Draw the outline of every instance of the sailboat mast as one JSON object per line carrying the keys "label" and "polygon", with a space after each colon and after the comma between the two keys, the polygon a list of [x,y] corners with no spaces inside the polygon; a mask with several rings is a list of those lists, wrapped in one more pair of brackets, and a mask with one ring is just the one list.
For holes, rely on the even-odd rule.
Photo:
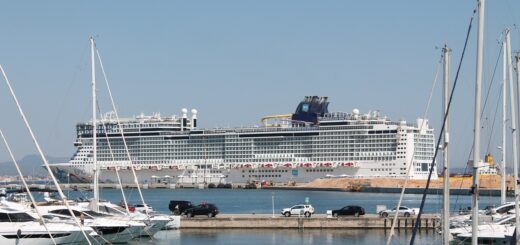
{"label": "sailboat mast", "polygon": [[443,107],[444,109],[443,114],[443,118],[445,117],[444,143],[443,148],[444,174],[443,207],[443,244],[449,244],[449,219],[450,203],[449,199],[450,195],[449,176],[450,176],[449,165],[448,153],[449,133],[449,119],[447,114],[449,99],[449,73],[451,49],[449,49],[446,44],[442,51],[443,51],[444,78],[444,83],[443,88],[444,92],[443,97]]}
{"label": "sailboat mast", "polygon": [[472,244],[478,244],[478,212],[479,184],[480,141],[480,131],[481,89],[482,77],[483,55],[483,46],[484,24],[484,18],[485,0],[479,0],[478,9],[478,14],[479,18],[478,21],[477,44],[477,53],[476,74],[475,97],[474,139],[473,160],[473,179],[472,214]]}
{"label": "sailboat mast", "polygon": [[506,182],[507,177],[506,172],[506,141],[507,119],[506,104],[507,98],[506,92],[507,86],[506,82],[507,72],[506,74],[507,64],[506,43],[504,39],[502,44],[503,56],[502,89],[502,143],[501,148],[502,152],[501,175],[501,204],[506,204],[506,194],[507,196],[506,189],[507,189]]}
{"label": "sailboat mast", "polygon": [[[515,199],[515,203],[516,233],[515,231],[516,237],[515,239],[518,245],[519,240],[520,224],[520,212],[519,201],[518,178],[518,162],[514,161],[513,171],[514,177],[514,186],[513,184]],[[507,35],[508,57],[508,61],[511,65],[509,66],[510,78],[511,84],[513,80],[512,73],[513,68],[511,62],[511,52],[510,35]],[[516,70],[517,82],[520,81],[520,71],[518,70],[520,62],[520,58],[517,53],[515,57],[515,61],[517,69]],[[518,151],[518,148],[514,147],[513,152]],[[519,95],[520,93],[520,87],[517,86]],[[514,135],[516,140],[518,134]],[[514,160],[517,160],[516,155]],[[520,110],[520,104],[519,107]]]}
{"label": "sailboat mast", "polygon": [[99,190],[98,185],[99,173],[97,163],[97,134],[96,101],[96,80],[95,75],[96,73],[95,68],[95,64],[94,41],[93,37],[90,37],[91,54],[92,90],[92,121],[93,129],[92,127],[93,150],[93,174],[94,172],[93,181],[93,192],[94,204],[95,202],[94,208],[97,209],[97,203],[99,200]]}
{"label": "sailboat mast", "polygon": [[518,156],[517,141],[518,133],[516,129],[516,122],[515,101],[512,71],[511,49],[510,42],[510,30],[506,28],[506,56],[508,73],[507,78],[509,81],[509,87],[511,119],[512,143],[512,158],[514,182],[513,186],[515,195],[515,209],[516,213],[515,215],[517,225],[519,222],[519,218],[518,213],[519,209],[518,202],[518,191],[517,187],[518,175]]}

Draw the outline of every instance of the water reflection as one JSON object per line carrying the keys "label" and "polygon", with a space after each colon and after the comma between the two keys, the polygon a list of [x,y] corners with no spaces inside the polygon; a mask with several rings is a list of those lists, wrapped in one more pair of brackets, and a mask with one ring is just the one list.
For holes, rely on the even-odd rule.
{"label": "water reflection", "polygon": [[[351,244],[355,245],[368,244],[381,244],[385,243],[389,232],[384,230],[350,229],[329,229],[325,230],[315,229],[296,230],[292,229],[191,229],[182,229],[184,230],[162,231],[157,233],[154,240],[137,240],[132,242],[132,244],[144,244],[142,243],[161,245],[173,244],[180,245],[196,245],[200,244],[225,245],[245,244],[252,245],[273,245],[277,244],[292,245],[300,244],[304,245],[317,244],[331,245],[340,244]],[[439,244],[441,238],[432,230],[422,230],[416,238],[416,244]],[[392,244],[407,244],[411,236],[411,230],[398,230],[393,240]]]}

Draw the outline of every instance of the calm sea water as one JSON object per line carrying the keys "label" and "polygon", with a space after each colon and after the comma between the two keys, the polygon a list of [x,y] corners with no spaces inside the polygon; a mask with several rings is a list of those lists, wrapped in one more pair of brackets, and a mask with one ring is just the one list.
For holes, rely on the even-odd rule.
{"label": "calm sea water", "polygon": [[[269,214],[273,212],[273,197],[275,213],[279,214],[280,209],[304,202],[307,197],[310,203],[315,207],[317,213],[324,213],[328,210],[339,208],[346,205],[359,205],[364,207],[368,213],[375,213],[377,205],[395,206],[400,194],[380,193],[358,193],[329,191],[283,190],[268,190],[262,189],[254,190],[232,189],[147,189],[142,191],[146,202],[157,211],[165,213],[169,212],[168,207],[169,200],[188,200],[194,203],[207,202],[216,204],[222,213],[236,214],[243,213],[265,213]],[[153,240],[146,239],[136,240],[130,244],[173,245],[224,245],[245,244],[249,245],[280,244],[288,245],[297,244],[321,244],[328,245],[341,244],[364,245],[384,244],[390,231],[380,230],[352,229],[329,229],[319,230],[307,229],[300,231],[292,229],[282,230],[260,229],[229,229],[225,230],[211,229],[183,229],[179,230],[162,231],[156,234]],[[416,238],[416,244],[440,244],[441,237],[433,230],[419,232]],[[439,213],[442,206],[442,195],[429,195],[425,207],[425,213]],[[462,207],[470,206],[471,196],[451,196],[451,210],[455,211]],[[118,203],[122,199],[120,190],[114,189],[103,189],[100,194],[103,199]],[[391,244],[408,244],[411,236],[411,230],[402,230],[397,232]],[[411,207],[419,207],[422,195],[414,194],[406,194],[402,204]],[[126,197],[133,203],[141,203],[136,189],[125,189]],[[499,203],[499,197],[482,196],[480,201],[482,207]],[[90,197],[91,193],[69,192],[70,197]]]}
{"label": "calm sea water", "polygon": [[[154,240],[143,239],[133,241],[129,244],[179,245],[240,245],[244,244],[251,245],[309,245],[313,244],[322,245],[334,245],[338,244],[361,245],[368,245],[385,244],[389,233],[382,230],[372,230],[368,231],[359,229],[310,230],[310,229],[300,231],[296,230],[268,230],[262,229],[240,230],[216,230],[183,230],[161,231],[155,235]],[[440,244],[441,237],[433,231],[426,232],[422,231],[416,237],[415,244]],[[398,231],[396,235],[393,237],[392,244],[408,244],[411,236],[411,231]]]}
{"label": "calm sea water", "polygon": [[[238,214],[243,213],[272,213],[274,197],[274,212],[278,213],[280,209],[305,202],[306,197],[315,208],[317,213],[324,213],[328,210],[335,209],[348,205],[358,205],[364,207],[368,213],[376,213],[376,205],[385,205],[389,208],[397,205],[399,194],[389,193],[362,193],[329,191],[283,190],[272,190],[258,189],[254,190],[236,189],[146,189],[143,193],[146,202],[159,212],[169,212],[168,207],[169,200],[188,200],[196,204],[203,202],[213,203],[217,205],[222,213]],[[442,195],[428,195],[424,209],[425,213],[439,213],[442,206]],[[471,196],[451,196],[451,210],[455,211],[463,207],[471,206]],[[103,189],[100,194],[102,199],[118,203],[122,200],[121,191],[116,189]],[[419,207],[423,195],[417,194],[406,194],[403,200],[403,205],[411,207]],[[480,207],[499,204],[499,197],[481,196],[480,201]],[[137,189],[124,189],[128,199],[132,203],[141,203]],[[70,192],[70,197],[90,197],[92,193]]]}

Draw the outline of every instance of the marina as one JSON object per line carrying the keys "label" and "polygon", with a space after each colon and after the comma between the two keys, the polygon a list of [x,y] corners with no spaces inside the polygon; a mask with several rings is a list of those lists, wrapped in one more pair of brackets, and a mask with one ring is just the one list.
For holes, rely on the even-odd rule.
{"label": "marina", "polygon": [[11,2],[0,17],[5,36],[0,47],[6,63],[0,64],[0,74],[10,96],[0,95],[4,125],[0,129],[7,167],[0,166],[0,241],[1,245],[114,244],[182,245],[371,244],[440,244],[445,245],[520,244],[520,197],[518,127],[520,116],[520,54],[517,50],[519,2],[446,2],[348,2],[307,3],[223,2],[214,3],[171,2],[119,4],[46,5],[31,9]]}

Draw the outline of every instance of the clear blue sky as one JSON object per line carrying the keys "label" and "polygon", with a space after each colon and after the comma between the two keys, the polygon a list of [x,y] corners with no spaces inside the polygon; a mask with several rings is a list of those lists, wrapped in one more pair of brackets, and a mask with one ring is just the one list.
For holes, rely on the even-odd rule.
{"label": "clear blue sky", "polygon": [[[260,116],[293,112],[298,102],[306,95],[329,96],[331,111],[379,110],[393,120],[402,119],[413,121],[423,113],[441,50],[435,48],[447,43],[453,50],[453,71],[459,59],[468,23],[476,2],[468,0],[407,1],[293,1],[6,1],[0,9],[0,62],[6,69],[46,154],[54,156],[72,156],[76,122],[90,120],[90,87],[88,51],[88,36],[95,35],[121,115],[130,116],[143,113],[160,112],[164,115],[179,114],[181,108],[198,108],[201,127],[258,125]],[[464,166],[471,147],[475,72],[476,24],[469,45],[453,109],[452,158],[456,166]],[[499,48],[497,40],[505,27],[520,23],[520,0],[487,1],[486,29],[485,78],[483,87],[487,89]],[[0,87],[0,127],[5,130],[18,158],[35,152],[2,80]],[[484,122],[483,136],[488,138],[497,99],[498,83],[494,83],[490,97],[490,109]],[[435,105],[429,116],[436,130],[440,128],[440,95],[438,86],[434,100]],[[108,110],[106,91],[100,83],[101,106],[104,111]],[[517,51],[520,37],[516,28],[513,32],[513,49]],[[497,154],[498,140],[491,140],[492,153]],[[7,155],[1,150],[0,160],[8,160]],[[496,130],[492,138],[498,139],[499,135]]]}

